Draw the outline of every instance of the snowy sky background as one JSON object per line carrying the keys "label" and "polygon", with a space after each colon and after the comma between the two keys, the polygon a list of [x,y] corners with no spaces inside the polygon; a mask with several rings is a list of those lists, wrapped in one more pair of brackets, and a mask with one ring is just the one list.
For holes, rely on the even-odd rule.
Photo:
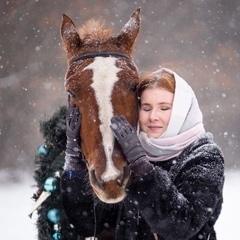
{"label": "snowy sky background", "polygon": [[134,1],[124,0],[75,0],[71,1],[43,0],[14,0],[12,1],[1,1],[0,6],[1,17],[0,26],[1,37],[0,42],[0,150],[1,154],[0,169],[0,194],[1,198],[0,213],[0,239],[12,240],[17,239],[33,239],[36,234],[34,220],[28,219],[27,215],[32,203],[31,197],[34,191],[31,187],[34,183],[32,178],[33,168],[33,160],[37,147],[42,144],[43,139],[39,132],[39,121],[52,114],[58,107],[66,104],[67,98],[63,83],[66,70],[66,60],[60,37],[61,15],[65,13],[72,18],[77,26],[92,17],[101,17],[106,20],[107,26],[113,28],[115,33],[119,32],[132,13],[136,8],[141,7],[141,31],[135,46],[134,59],[140,73],[150,70],[154,70],[161,65],[165,65],[171,68],[188,81],[195,91],[203,112],[206,129],[214,134],[215,139],[224,152],[227,172],[224,193],[225,200],[222,214],[217,224],[219,240],[231,239],[236,240],[240,239],[238,235],[240,193],[239,186],[240,182],[239,139],[240,134],[239,121],[240,117],[239,102],[240,81],[239,83],[240,49],[239,35],[240,31],[240,2],[236,0],[139,0]]}
{"label": "snowy sky background", "polygon": [[236,0],[178,0],[147,0],[138,0],[134,1],[122,0],[74,0],[70,2],[66,1],[28,0],[1,1],[0,5],[1,13],[0,30],[1,34],[0,43],[0,148],[1,156],[0,169],[7,171],[10,178],[18,178],[16,170],[33,171],[33,158],[37,148],[44,141],[39,133],[39,121],[52,115],[59,106],[66,105],[67,99],[67,94],[64,88],[64,78],[67,67],[66,59],[60,36],[60,27],[63,13],[71,17],[77,27],[81,26],[85,21],[93,17],[106,19],[106,27],[113,28],[114,36],[118,33],[136,9],[141,6],[141,30],[135,46],[133,57],[140,73],[157,69],[161,65],[172,68],[190,84],[194,90],[199,101],[204,118],[205,128],[213,133],[215,140],[221,147],[226,157],[226,168],[240,168],[239,154],[240,156],[239,139],[240,134],[239,121],[240,117],[239,102],[240,81],[239,83],[240,47],[239,35],[240,31],[240,2]]}

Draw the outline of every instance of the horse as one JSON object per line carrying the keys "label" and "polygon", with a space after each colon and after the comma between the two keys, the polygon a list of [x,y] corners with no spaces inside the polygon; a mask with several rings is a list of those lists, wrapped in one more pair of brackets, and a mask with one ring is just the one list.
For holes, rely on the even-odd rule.
{"label": "horse", "polygon": [[64,47],[66,51],[68,68],[65,77],[65,86],[66,90],[70,95],[70,103],[75,104],[79,109],[82,116],[81,131],[80,129],[81,148],[86,159],[88,168],[89,181],[92,188],[96,195],[102,202],[110,204],[121,202],[126,196],[126,187],[130,179],[131,174],[120,148],[114,137],[110,127],[112,115],[124,115],[129,122],[136,127],[137,123],[138,109],[137,103],[136,88],[139,81],[138,70],[133,60],[132,55],[134,44],[140,30],[140,7],[131,16],[129,20],[123,27],[117,36],[113,36],[112,29],[105,28],[105,21],[91,19],[84,23],[78,32],[73,22],[67,15],[63,14],[61,29],[61,36]]}

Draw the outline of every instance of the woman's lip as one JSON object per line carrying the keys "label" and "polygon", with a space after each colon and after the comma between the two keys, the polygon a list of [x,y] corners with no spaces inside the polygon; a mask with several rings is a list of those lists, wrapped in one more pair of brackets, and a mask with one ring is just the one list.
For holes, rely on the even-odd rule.
{"label": "woman's lip", "polygon": [[160,126],[149,126],[149,128],[154,130],[163,128]]}

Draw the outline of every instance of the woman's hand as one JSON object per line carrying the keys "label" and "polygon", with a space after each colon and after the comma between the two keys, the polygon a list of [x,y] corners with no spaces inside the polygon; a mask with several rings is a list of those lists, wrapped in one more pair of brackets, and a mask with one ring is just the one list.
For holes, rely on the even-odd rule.
{"label": "woman's hand", "polygon": [[78,108],[75,104],[69,104],[67,112],[66,122],[66,126],[67,130],[66,131],[67,141],[65,155],[65,160],[64,169],[65,171],[74,172],[81,172],[82,170],[86,170],[86,161],[80,147],[80,135],[81,119],[81,115]]}
{"label": "woman's hand", "polygon": [[138,138],[136,131],[128,122],[124,116],[113,116],[111,120],[111,126],[110,126],[112,130],[114,135],[122,149],[122,151],[128,162],[131,170],[138,175],[142,175],[147,173],[153,169],[153,165],[147,160],[145,152]]}
{"label": "woman's hand", "polygon": [[80,157],[82,152],[80,146],[80,135],[81,119],[81,115],[78,108],[75,104],[69,104],[67,112],[66,123],[67,130],[66,131],[67,140],[66,149],[66,154],[73,157]]}

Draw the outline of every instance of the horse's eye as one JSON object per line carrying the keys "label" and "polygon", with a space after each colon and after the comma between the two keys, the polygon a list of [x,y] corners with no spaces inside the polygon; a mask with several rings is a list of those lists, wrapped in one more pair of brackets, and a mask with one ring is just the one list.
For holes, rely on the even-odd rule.
{"label": "horse's eye", "polygon": [[130,92],[135,92],[137,88],[137,85],[135,85],[130,88]]}
{"label": "horse's eye", "polygon": [[72,99],[76,99],[76,95],[74,93],[70,92],[69,93],[69,94]]}

